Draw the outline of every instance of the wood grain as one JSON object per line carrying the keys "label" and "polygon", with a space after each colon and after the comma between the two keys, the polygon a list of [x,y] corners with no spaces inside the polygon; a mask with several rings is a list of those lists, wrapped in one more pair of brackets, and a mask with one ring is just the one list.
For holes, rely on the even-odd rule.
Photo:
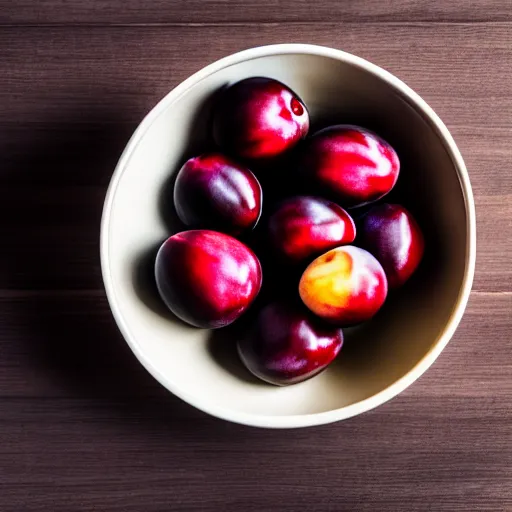
{"label": "wood grain", "polygon": [[107,0],[69,0],[62,2],[51,0],[41,0],[35,3],[28,0],[19,0],[15,2],[0,0],[0,23],[49,24],[142,24],[219,23],[259,23],[308,22],[322,23],[326,21],[345,22],[389,21],[468,22],[512,21],[512,6],[508,0],[459,0],[426,2],[422,0],[379,1],[371,0],[364,2],[352,0],[345,1],[329,0],[314,2],[307,0],[265,0],[258,2],[246,0],[155,0],[148,2],[141,0],[126,0],[121,4]]}
{"label": "wood grain", "polygon": [[3,512],[16,512],[20,510],[65,512],[94,510],[128,512],[175,510],[183,511],[216,510],[259,512],[263,510],[293,512],[298,510],[339,511],[431,511],[508,511],[512,505],[510,493],[510,430],[508,402],[497,398],[490,406],[488,398],[418,399],[404,397],[359,418],[334,425],[296,431],[266,431],[226,424],[188,410],[172,399],[122,400],[100,403],[96,400],[9,400],[1,402],[0,429],[10,433],[3,457]]}
{"label": "wood grain", "polygon": [[[76,124],[79,110],[81,123],[100,113],[113,116],[120,111],[124,120],[138,121],[148,109],[174,86],[206,64],[223,56],[252,46],[298,40],[342,49],[368,59],[392,72],[407,83],[430,103],[450,129],[463,128],[502,130],[509,129],[512,116],[512,34],[509,24],[336,24],[299,24],[245,25],[236,31],[223,26],[145,27],[74,27],[72,31],[61,27],[5,27],[0,29],[0,67],[3,77],[0,99],[3,105],[0,119],[32,122],[69,121],[70,116]],[[13,101],[23,90],[23,101]],[[187,48],[187,56],[183,59],[183,48]],[[489,69],[489,63],[495,61],[497,65]],[[39,86],[32,85],[36,77]]]}
{"label": "wood grain", "polygon": [[[129,1],[0,1],[0,330],[0,508],[1,512],[48,511],[275,511],[512,511],[512,212],[511,135],[512,115],[512,5],[506,0],[479,1],[315,2],[283,0],[254,3],[240,0]],[[341,423],[297,431],[267,431],[232,425],[210,418],[171,396],[142,369],[119,334],[105,299],[100,275],[98,237],[102,202],[114,165],[134,128],[149,109],[174,86],[212,60],[250,46],[288,41],[302,41],[342,48],[379,64],[406,81],[431,104],[452,131],[468,166],[477,204],[478,254],[474,290],[460,328],[437,362],[419,381],[394,400],[366,414]]]}

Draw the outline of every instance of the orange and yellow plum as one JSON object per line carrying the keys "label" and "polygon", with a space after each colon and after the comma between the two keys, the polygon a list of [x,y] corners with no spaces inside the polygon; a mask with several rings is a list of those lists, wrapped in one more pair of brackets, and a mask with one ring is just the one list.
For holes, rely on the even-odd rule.
{"label": "orange and yellow plum", "polygon": [[347,245],[329,251],[315,259],[305,270],[300,280],[299,287],[299,293],[302,300],[307,307],[320,318],[340,326],[351,326],[368,320],[376,314],[386,299],[388,287],[386,276],[382,266],[372,254],[358,247]]}

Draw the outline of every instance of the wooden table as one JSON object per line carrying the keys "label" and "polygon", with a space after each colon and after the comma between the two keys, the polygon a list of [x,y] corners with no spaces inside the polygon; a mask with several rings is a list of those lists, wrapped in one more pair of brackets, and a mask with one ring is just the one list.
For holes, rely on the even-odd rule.
{"label": "wooden table", "polygon": [[[245,511],[511,511],[512,507],[512,7],[511,0],[359,2],[291,0],[248,2],[241,0],[110,1],[0,0],[0,442],[0,508],[1,512],[47,511]],[[166,92],[199,68],[225,55],[247,47],[276,42],[308,42],[340,48],[369,59],[403,79],[431,104],[451,130],[467,163],[476,197],[478,221],[478,260],[473,292],[461,327],[436,363],[420,380],[394,400],[369,413],[338,424],[293,431],[267,431],[228,424],[201,414],[169,394],[145,373],[122,340],[109,311],[100,276],[98,240],[102,202],[111,173],[127,139],[141,118]]]}

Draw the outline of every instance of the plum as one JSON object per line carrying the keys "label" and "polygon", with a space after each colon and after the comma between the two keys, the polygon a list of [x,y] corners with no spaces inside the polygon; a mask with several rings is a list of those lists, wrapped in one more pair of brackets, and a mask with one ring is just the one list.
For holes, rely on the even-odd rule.
{"label": "plum", "polygon": [[402,206],[395,204],[382,204],[374,207],[364,216],[360,224],[361,230],[358,239],[359,244],[374,255],[381,264],[386,274],[388,282],[390,288],[397,288],[403,285],[411,276],[418,266],[422,258],[425,246],[424,237],[418,224],[409,211]]}
{"label": "plum", "polygon": [[322,253],[337,246],[354,242],[356,232],[354,222],[348,213],[338,205],[325,199],[308,196],[298,196],[283,201],[269,219],[268,225],[270,242],[275,252],[280,256],[281,260],[292,263],[297,263]]}
{"label": "plum", "polygon": [[389,144],[371,131],[352,125],[334,125],[326,128],[318,132],[305,142],[299,165],[299,173],[310,188],[333,199],[344,207],[350,208],[360,206],[378,200],[391,191],[398,178],[400,166],[397,154]]}
{"label": "plum", "polygon": [[256,324],[247,336],[241,338],[238,343],[238,350],[241,360],[251,373],[264,381],[281,386],[297,383],[312,377],[326,368],[338,354],[343,344],[343,333],[340,328],[327,324],[312,316],[303,306],[288,302],[274,302],[262,309],[257,317]]}
{"label": "plum", "polygon": [[226,234],[208,230],[190,230],[173,235],[164,242],[158,252],[155,264],[155,274],[158,291],[165,304],[177,317],[194,326],[202,328],[219,328],[230,324],[245,312],[257,296],[261,287],[262,279],[261,267],[258,259],[252,251],[240,241]]}
{"label": "plum", "polygon": [[214,111],[214,138],[219,146],[230,154],[245,159],[266,159],[280,155],[294,146],[307,134],[309,127],[309,114],[302,100],[287,86],[276,80],[264,77],[253,77],[237,82],[226,89],[222,94]]}
{"label": "plum", "polygon": [[381,265],[374,256],[365,250],[351,245],[347,245],[329,251],[315,259],[305,270],[300,280],[299,287],[299,293],[303,302],[313,313],[326,320],[343,327],[357,324],[372,318],[382,306],[386,298],[388,286],[385,273]]}
{"label": "plum", "polygon": [[259,182],[250,170],[219,153],[211,153],[189,159],[180,170],[175,183],[174,194],[174,204],[179,218],[187,227],[217,230],[236,236],[246,230],[254,228],[261,214],[262,200],[262,190]]}

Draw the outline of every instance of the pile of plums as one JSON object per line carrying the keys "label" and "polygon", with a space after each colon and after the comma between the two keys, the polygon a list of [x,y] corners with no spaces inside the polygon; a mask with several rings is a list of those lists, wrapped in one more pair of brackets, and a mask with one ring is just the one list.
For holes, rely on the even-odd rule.
{"label": "pile of plums", "polygon": [[309,113],[303,101],[287,86],[271,78],[253,77],[238,82],[223,91],[213,113],[212,133],[219,151],[190,158],[179,171],[175,184],[173,201],[178,217],[189,230],[174,234],[163,243],[156,258],[155,273],[158,290],[167,307],[180,319],[199,328],[221,328],[237,320],[255,302],[266,274],[274,289],[285,288],[290,294],[270,294],[270,300],[259,304],[254,318],[238,341],[238,352],[243,363],[255,375],[265,381],[279,385],[293,384],[309,378],[326,368],[338,354],[343,344],[343,328],[369,320],[380,310],[389,291],[404,284],[418,267],[424,251],[424,238],[416,221],[403,206],[381,202],[369,209],[356,223],[347,211],[382,199],[396,185],[400,167],[399,159],[394,149],[374,132],[352,125],[329,126],[308,137]]}

